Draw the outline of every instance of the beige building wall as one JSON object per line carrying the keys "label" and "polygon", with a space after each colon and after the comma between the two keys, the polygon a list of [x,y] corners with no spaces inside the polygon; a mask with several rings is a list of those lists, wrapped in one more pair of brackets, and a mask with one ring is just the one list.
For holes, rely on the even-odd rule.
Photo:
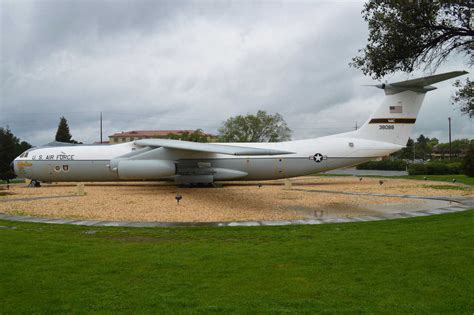
{"label": "beige building wall", "polygon": [[109,136],[109,143],[112,144],[122,143],[129,142],[142,139],[150,138],[152,137],[115,137]]}
{"label": "beige building wall", "polygon": [[[147,135],[141,134],[137,131],[137,136],[133,137],[129,133],[121,134],[116,134],[109,136],[109,143],[112,144],[124,143],[142,139],[163,138],[164,136],[157,133],[161,132],[159,131],[158,130],[156,135]],[[219,139],[218,138],[217,136],[210,135],[209,134],[207,138],[208,142],[215,142]]]}

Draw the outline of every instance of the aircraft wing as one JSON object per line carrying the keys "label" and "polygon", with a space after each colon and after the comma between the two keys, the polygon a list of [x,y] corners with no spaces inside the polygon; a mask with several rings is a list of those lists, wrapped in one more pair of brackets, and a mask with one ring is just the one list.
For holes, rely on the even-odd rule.
{"label": "aircraft wing", "polygon": [[292,154],[292,152],[270,149],[229,145],[210,143],[202,143],[186,141],[166,139],[142,139],[142,140],[133,141],[135,145],[143,147],[160,147],[174,149],[203,152],[216,153],[229,155],[242,156],[265,155],[275,155]]}

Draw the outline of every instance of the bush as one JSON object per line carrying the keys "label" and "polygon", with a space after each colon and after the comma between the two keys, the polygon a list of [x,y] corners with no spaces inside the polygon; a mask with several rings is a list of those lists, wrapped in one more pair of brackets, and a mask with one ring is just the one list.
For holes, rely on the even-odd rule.
{"label": "bush", "polygon": [[425,164],[419,163],[415,163],[417,164],[413,164],[409,165],[408,170],[408,174],[411,175],[422,175],[427,174],[427,169]]}
{"label": "bush", "polygon": [[463,170],[465,175],[470,177],[474,177],[474,144],[472,144],[470,145],[463,162]]}
{"label": "bush", "polygon": [[430,162],[426,163],[426,174],[431,175],[445,175],[449,174],[449,168],[447,163],[440,162],[436,161],[438,162]]}
{"label": "bush", "polygon": [[370,170],[389,170],[402,171],[406,170],[407,164],[405,161],[399,160],[384,160],[380,161],[370,161],[356,166],[357,169]]}
{"label": "bush", "polygon": [[452,163],[448,163],[449,174],[463,174],[463,163],[461,162],[454,162]]}
{"label": "bush", "polygon": [[432,161],[434,162],[412,164],[408,167],[408,171],[409,175],[439,175],[458,174],[462,174],[462,163],[458,162],[452,162]]}

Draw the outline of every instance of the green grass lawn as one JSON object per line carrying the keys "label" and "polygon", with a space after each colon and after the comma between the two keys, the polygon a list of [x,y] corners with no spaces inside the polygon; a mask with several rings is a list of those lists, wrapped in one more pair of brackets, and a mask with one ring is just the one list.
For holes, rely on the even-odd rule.
{"label": "green grass lawn", "polygon": [[[25,180],[23,179],[12,179],[11,181],[10,179],[10,184],[26,183],[25,182]],[[7,184],[7,181],[5,180],[0,180],[0,184]]]}
{"label": "green grass lawn", "polygon": [[318,312],[383,313],[441,313],[472,314],[474,310],[474,210],[464,212],[420,218],[375,222],[306,226],[218,228],[151,228],[147,229],[68,226],[0,221],[0,313],[100,312],[171,313],[254,313]]}

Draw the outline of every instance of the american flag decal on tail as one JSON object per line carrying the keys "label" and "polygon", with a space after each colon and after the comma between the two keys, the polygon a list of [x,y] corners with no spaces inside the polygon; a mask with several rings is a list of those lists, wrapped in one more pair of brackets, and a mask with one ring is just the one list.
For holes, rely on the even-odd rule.
{"label": "american flag decal on tail", "polygon": [[404,107],[400,105],[398,106],[391,106],[389,107],[390,111],[390,113],[402,113],[402,107]]}

